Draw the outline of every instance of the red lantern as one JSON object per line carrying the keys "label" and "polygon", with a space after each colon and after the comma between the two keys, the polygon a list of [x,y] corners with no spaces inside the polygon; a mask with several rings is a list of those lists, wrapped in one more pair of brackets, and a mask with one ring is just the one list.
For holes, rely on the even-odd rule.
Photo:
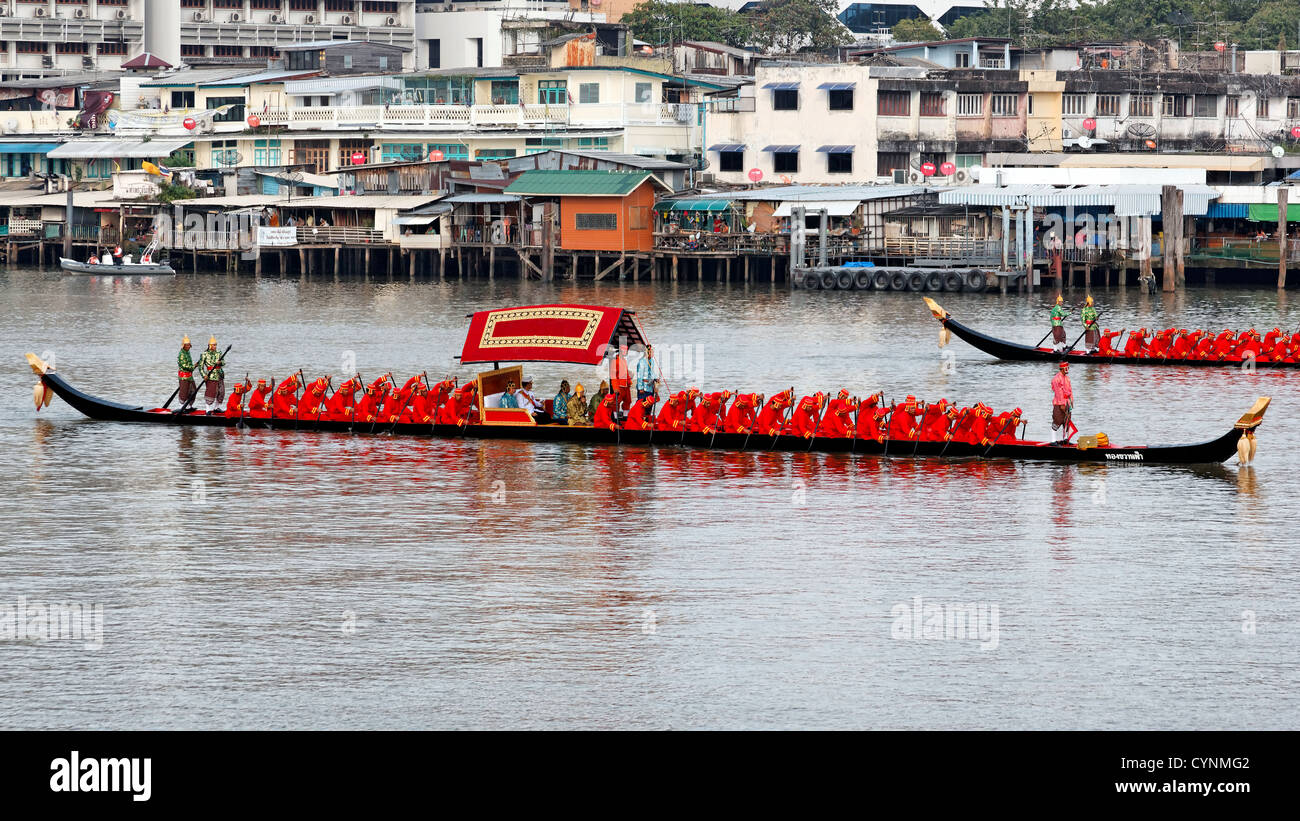
{"label": "red lantern", "polygon": [[1091,118],[1085,118],[1082,122],[1082,129],[1089,131],[1095,130],[1097,124],[1095,119]]}
{"label": "red lantern", "polygon": [[186,130],[193,130],[197,124],[194,118],[188,117],[183,120],[182,124]]}
{"label": "red lantern", "polygon": [[1290,131],[1291,136],[1295,139],[1300,140],[1300,126],[1295,126]]}
{"label": "red lantern", "polygon": [[942,176],[950,176],[954,174],[956,170],[955,164],[951,162],[944,162],[939,167],[939,171]]}
{"label": "red lantern", "polygon": [[1225,51],[1226,45],[1224,42],[1220,41],[1214,44],[1214,48],[1217,52],[1222,53]]}
{"label": "red lantern", "polygon": [[748,178],[753,182],[758,183],[763,177],[763,172],[757,168],[751,168],[748,173]]}
{"label": "red lantern", "polygon": [[438,149],[432,149],[429,154],[429,160],[433,162],[439,162],[444,159],[444,155],[442,151]]}
{"label": "red lantern", "polygon": [[920,165],[920,170],[923,175],[927,177],[932,176],[936,173],[936,167],[934,163],[930,162],[925,162]]}
{"label": "red lantern", "polygon": [[256,114],[247,116],[247,123],[250,127],[255,129],[260,126],[260,119]]}
{"label": "red lantern", "polygon": [[366,161],[366,154],[361,151],[356,151],[351,154],[351,162],[355,165],[364,164]]}

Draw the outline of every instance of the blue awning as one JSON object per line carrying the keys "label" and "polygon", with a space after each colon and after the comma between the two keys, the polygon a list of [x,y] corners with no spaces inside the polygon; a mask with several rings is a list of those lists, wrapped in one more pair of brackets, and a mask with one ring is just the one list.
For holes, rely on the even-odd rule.
{"label": "blue awning", "polygon": [[59,143],[0,143],[0,153],[7,154],[45,154],[51,150],[58,147]]}
{"label": "blue awning", "polygon": [[1206,214],[1206,218],[1235,219],[1249,219],[1249,205],[1245,203],[1226,203],[1210,202]]}
{"label": "blue awning", "polygon": [[764,85],[764,89],[777,90],[798,90],[800,86],[800,82],[772,82]]}
{"label": "blue awning", "polygon": [[721,143],[710,146],[709,151],[730,152],[744,151],[746,147],[745,144],[727,143]]}
{"label": "blue awning", "polygon": [[779,145],[770,145],[761,150],[765,152],[780,153],[794,153],[800,151],[800,145],[796,144],[792,145]]}
{"label": "blue awning", "polygon": [[854,145],[824,145],[815,150],[818,152],[823,153],[854,153]]}
{"label": "blue awning", "polygon": [[856,82],[826,82],[819,85],[817,89],[824,90],[853,90],[856,86]]}
{"label": "blue awning", "polygon": [[1300,171],[1296,171],[1287,176],[1287,180],[1300,180]]}

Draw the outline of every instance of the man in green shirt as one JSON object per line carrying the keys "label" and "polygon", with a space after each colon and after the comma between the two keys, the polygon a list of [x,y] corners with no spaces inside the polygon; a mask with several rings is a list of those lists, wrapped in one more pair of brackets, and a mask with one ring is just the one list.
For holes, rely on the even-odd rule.
{"label": "man in green shirt", "polygon": [[220,406],[224,399],[224,364],[222,356],[217,350],[217,341],[213,335],[209,341],[207,350],[201,355],[198,364],[198,369],[205,382],[205,394],[206,412],[211,415],[214,405]]}
{"label": "man in green shirt", "polygon": [[1067,344],[1065,330],[1063,325],[1070,312],[1063,304],[1063,298],[1058,294],[1050,315],[1051,321],[1054,350],[1059,353],[1064,352]]}
{"label": "man in green shirt", "polygon": [[1085,330],[1085,347],[1089,353],[1097,353],[1100,337],[1097,321],[1098,317],[1098,312],[1094,305],[1093,296],[1087,295],[1085,307],[1081,310],[1081,317]]}
{"label": "man in green shirt", "polygon": [[190,351],[191,343],[188,336],[183,336],[181,349],[177,357],[179,386],[178,393],[181,408],[185,408],[194,396],[195,390],[195,383],[193,377],[194,365]]}

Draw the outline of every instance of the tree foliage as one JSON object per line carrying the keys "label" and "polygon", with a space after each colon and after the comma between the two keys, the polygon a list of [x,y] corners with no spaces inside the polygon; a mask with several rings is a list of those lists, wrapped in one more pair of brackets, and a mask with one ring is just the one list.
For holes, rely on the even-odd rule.
{"label": "tree foliage", "polygon": [[838,3],[834,0],[765,0],[751,15],[754,19],[752,41],[764,50],[782,53],[792,53],[803,50],[818,51],[854,42],[850,32],[837,20]]}
{"label": "tree foliage", "polygon": [[1295,44],[1300,23],[1300,4],[1292,0],[1080,0],[1076,7],[1064,0],[985,0],[986,10],[957,19],[947,28],[948,37],[1008,37],[1031,46],[1092,41],[1122,41],[1168,38],[1178,41],[1184,50],[1210,50],[1215,42],[1235,44],[1244,49],[1276,49],[1282,37]]}
{"label": "tree foliage", "polygon": [[688,3],[667,2],[663,0],[644,0],[621,18],[621,22],[629,26],[635,37],[658,46],[685,40],[720,42],[740,48],[749,42],[751,29],[747,16],[728,9]]}
{"label": "tree foliage", "polygon": [[902,19],[892,27],[891,33],[894,40],[900,43],[931,42],[943,39],[943,33],[926,18]]}

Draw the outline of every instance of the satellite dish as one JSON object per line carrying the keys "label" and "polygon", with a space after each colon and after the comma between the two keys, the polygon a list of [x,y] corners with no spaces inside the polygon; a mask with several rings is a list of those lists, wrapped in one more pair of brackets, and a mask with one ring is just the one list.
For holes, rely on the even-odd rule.
{"label": "satellite dish", "polygon": [[1271,149],[1271,153],[1273,157],[1279,159],[1285,156],[1285,150],[1282,146],[1278,145],[1274,145]]}
{"label": "satellite dish", "polygon": [[982,170],[982,165],[976,164],[971,166],[967,169],[971,179],[975,181],[980,181]]}
{"label": "satellite dish", "polygon": [[5,121],[4,126],[6,133],[13,133],[19,128],[19,124],[17,120],[13,118],[10,118]]}
{"label": "satellite dish", "polygon": [[1090,138],[1086,136],[1080,136],[1077,141],[1077,145],[1081,148],[1086,149],[1090,147],[1092,143]]}

